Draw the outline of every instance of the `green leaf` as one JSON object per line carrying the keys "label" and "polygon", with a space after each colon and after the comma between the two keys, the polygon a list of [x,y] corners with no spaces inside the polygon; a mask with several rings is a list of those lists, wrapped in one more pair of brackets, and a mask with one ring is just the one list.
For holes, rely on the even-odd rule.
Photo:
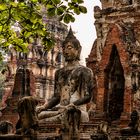
{"label": "green leaf", "polygon": [[61,7],[60,7],[56,9],[56,14],[58,15],[62,15],[64,13],[64,9]]}
{"label": "green leaf", "polygon": [[78,0],[76,1],[80,4],[84,3],[84,1],[82,0]]}
{"label": "green leaf", "polygon": [[0,10],[4,10],[7,9],[7,8],[6,4],[0,4]]}
{"label": "green leaf", "polygon": [[66,10],[68,8],[64,5],[59,6],[64,10]]}
{"label": "green leaf", "polygon": [[74,14],[75,12],[78,16],[80,13],[80,12],[79,8],[74,8]]}
{"label": "green leaf", "polygon": [[33,34],[31,32],[27,32],[27,30],[24,34],[25,37],[27,38],[31,36]]}
{"label": "green leaf", "polygon": [[51,0],[53,3],[57,5],[58,4],[62,1],[60,0]]}
{"label": "green leaf", "polygon": [[5,47],[9,47],[10,43],[9,42],[5,42]]}
{"label": "green leaf", "polygon": [[6,2],[10,2],[10,0],[5,0]]}
{"label": "green leaf", "polygon": [[54,16],[55,14],[56,8],[49,8],[47,12],[48,15],[50,16]]}
{"label": "green leaf", "polygon": [[73,16],[69,14],[65,14],[63,19],[66,24],[67,22],[67,24],[72,21],[73,23],[73,20],[76,20],[72,18],[74,17]]}
{"label": "green leaf", "polygon": [[17,3],[19,7],[23,7],[26,6],[24,2],[21,2]]}
{"label": "green leaf", "polygon": [[32,2],[37,3],[39,1],[37,0],[31,0]]}
{"label": "green leaf", "polygon": [[71,22],[74,22],[75,20],[75,19],[72,15],[71,17]]}
{"label": "green leaf", "polygon": [[10,2],[10,6],[11,5],[15,7],[17,6],[17,3],[15,2]]}
{"label": "green leaf", "polygon": [[79,11],[81,11],[83,13],[87,13],[87,11],[86,7],[82,6],[79,6]]}
{"label": "green leaf", "polygon": [[53,45],[54,47],[55,41],[55,40],[51,38],[46,38],[46,37],[42,40],[44,40],[44,46],[47,51],[49,47],[50,49]]}
{"label": "green leaf", "polygon": [[54,8],[54,6],[49,4],[47,4],[47,10],[51,8]]}
{"label": "green leaf", "polygon": [[71,2],[76,3],[77,3],[77,0],[71,0]]}
{"label": "green leaf", "polygon": [[38,30],[36,31],[38,35],[39,33],[39,36],[43,36],[44,32],[41,30]]}
{"label": "green leaf", "polygon": [[0,33],[2,30],[2,26],[0,26]]}

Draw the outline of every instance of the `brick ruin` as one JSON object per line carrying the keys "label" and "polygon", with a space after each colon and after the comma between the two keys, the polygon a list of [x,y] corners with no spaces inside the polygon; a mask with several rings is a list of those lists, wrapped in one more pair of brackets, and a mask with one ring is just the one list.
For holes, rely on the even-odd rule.
{"label": "brick ruin", "polygon": [[2,99],[2,108],[0,108],[0,121],[8,121],[13,123],[15,128],[15,125],[18,119],[17,108],[17,103],[20,98],[31,95],[32,96],[36,96],[41,99],[42,99],[42,102],[51,98],[53,94],[54,78],[54,74],[56,70],[57,69],[63,66],[64,60],[62,53],[61,43],[64,39],[67,34],[67,26],[59,22],[56,18],[53,19],[45,18],[45,16],[43,20],[47,23],[48,28],[54,35],[56,42],[54,48],[49,51],[46,50],[42,48],[39,38],[33,45],[32,43],[29,47],[29,51],[27,54],[20,52],[15,51],[13,48],[11,48],[7,58],[7,69],[6,73],[5,90]]}
{"label": "brick ruin", "polygon": [[[89,138],[92,133],[94,128],[97,127],[98,123],[103,120],[107,120],[113,124],[116,124],[114,132],[112,132],[112,137],[117,133],[118,135],[118,130],[116,126],[120,128],[126,126],[127,126],[129,120],[131,112],[136,109],[140,112],[140,73],[139,69],[140,63],[140,35],[139,31],[140,27],[140,2],[137,0],[122,1],[118,0],[101,0],[102,8],[95,6],[94,9],[95,25],[96,29],[97,37],[93,44],[92,49],[86,61],[87,66],[92,69],[96,77],[97,87],[97,92],[94,96],[94,100],[96,105],[96,110],[89,123],[83,124],[80,125],[81,138]],[[37,96],[48,99],[50,98],[50,92],[48,93],[46,89],[53,92],[52,87],[52,83],[48,89],[46,86],[47,82],[53,83],[53,80],[50,82],[51,78],[53,79],[52,72],[53,73],[55,72],[54,68],[58,68],[63,65],[56,66],[57,62],[52,64],[52,62],[55,58],[59,58],[58,51],[61,55],[61,51],[56,50],[50,51],[50,55],[46,55],[42,49],[40,45],[34,45],[39,49],[32,50],[32,45],[31,48],[30,58],[28,61],[28,68],[31,68],[33,73],[32,78],[33,79],[35,78],[34,86],[36,87],[36,93],[42,93]],[[49,124],[45,123],[40,123],[40,136],[45,139],[47,134],[51,135],[53,132],[57,132],[52,136],[56,135],[60,127],[60,124],[54,123]],[[9,60],[13,62],[9,64],[9,77],[15,74],[17,66],[17,57],[23,55],[19,53],[18,56],[14,50]],[[13,87],[13,80],[11,79],[7,82],[7,86],[6,90],[10,92]],[[47,59],[47,64],[41,61]],[[54,29],[51,25],[50,28]]]}
{"label": "brick ruin", "polygon": [[92,49],[86,61],[87,66],[91,68],[96,75],[97,85],[97,93],[94,98],[96,99],[96,113],[95,117],[105,118],[107,120],[111,122],[120,122],[117,124],[125,126],[127,123],[130,118],[130,114],[134,109],[140,111],[140,89],[139,91],[140,85],[140,41],[140,32],[139,34],[140,26],[140,2],[137,0],[122,1],[118,0],[110,0],[112,1],[105,0],[101,0],[102,8],[95,6],[94,9],[95,25],[96,29],[97,37],[93,44]]}

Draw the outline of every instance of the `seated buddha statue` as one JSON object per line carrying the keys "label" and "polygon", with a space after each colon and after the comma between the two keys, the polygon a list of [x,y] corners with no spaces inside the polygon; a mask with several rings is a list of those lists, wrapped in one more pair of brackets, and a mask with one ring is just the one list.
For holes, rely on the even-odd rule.
{"label": "seated buddha statue", "polygon": [[[92,70],[87,67],[82,65],[79,63],[81,50],[81,46],[80,43],[73,34],[73,32],[71,28],[70,28],[69,32],[62,45],[63,53],[65,59],[65,63],[64,67],[57,70],[55,74],[54,94],[52,98],[49,102],[47,102],[43,105],[37,108],[37,111],[39,120],[54,121],[59,121],[66,120],[67,117],[69,121],[74,121],[74,118],[77,118],[74,124],[77,123],[77,125],[81,122],[88,122],[89,118],[87,110],[87,105],[91,100],[92,95],[95,84],[93,79],[93,75]],[[69,115],[66,113],[70,113]],[[65,122],[65,126],[66,128],[66,124]]]}

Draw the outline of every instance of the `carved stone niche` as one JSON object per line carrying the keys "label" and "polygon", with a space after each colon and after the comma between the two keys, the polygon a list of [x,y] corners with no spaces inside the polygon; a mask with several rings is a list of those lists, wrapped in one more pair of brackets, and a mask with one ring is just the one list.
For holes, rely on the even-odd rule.
{"label": "carved stone niche", "polygon": [[118,119],[120,119],[121,115],[122,111],[123,113],[123,109],[124,87],[125,86],[124,71],[122,65],[120,61],[120,56],[119,56],[117,48],[115,44],[112,47],[112,49],[109,62],[104,72],[105,72],[105,86],[104,103],[104,109],[106,116],[109,122],[110,121],[114,121]]}

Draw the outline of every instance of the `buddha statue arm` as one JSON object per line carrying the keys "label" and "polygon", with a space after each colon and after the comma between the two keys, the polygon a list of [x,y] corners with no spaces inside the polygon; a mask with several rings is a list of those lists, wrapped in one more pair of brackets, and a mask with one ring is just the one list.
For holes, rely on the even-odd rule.
{"label": "buddha statue arm", "polygon": [[43,105],[38,107],[37,106],[36,112],[39,113],[43,111],[47,111],[45,110],[50,109],[59,103],[60,99],[60,97],[58,96],[55,97],[54,95],[51,100]]}
{"label": "buddha statue arm", "polygon": [[55,106],[60,102],[60,96],[53,96],[51,100],[46,104],[45,105],[45,110],[50,109]]}
{"label": "buddha statue arm", "polygon": [[60,94],[59,96],[60,92],[60,86],[58,81],[59,71],[60,70],[56,71],[55,75],[55,79],[54,90],[54,95],[50,100],[45,106],[46,111],[48,109],[50,109],[55,106],[60,102]]}
{"label": "buddha statue arm", "polygon": [[72,103],[77,106],[80,105],[88,103],[90,101],[91,97],[90,95],[85,95],[84,97],[79,99],[80,100],[76,100],[75,102]]}
{"label": "buddha statue arm", "polygon": [[46,102],[45,104],[41,106],[36,109],[37,113],[40,113],[42,111],[47,111],[45,110],[50,109],[56,105],[60,102],[60,94],[59,96],[60,92],[59,93],[60,89],[58,82],[58,74],[57,73],[59,72],[56,72],[55,77],[54,93],[53,97],[49,100],[51,101]]}

